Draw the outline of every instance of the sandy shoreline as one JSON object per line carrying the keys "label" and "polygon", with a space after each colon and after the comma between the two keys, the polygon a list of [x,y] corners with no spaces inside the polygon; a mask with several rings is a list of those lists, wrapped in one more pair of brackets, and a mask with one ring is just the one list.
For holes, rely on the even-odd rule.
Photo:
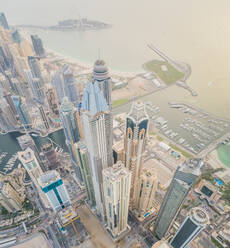
{"label": "sandy shoreline", "polygon": [[[92,65],[88,63],[83,62],[80,60],[79,59],[66,56],[49,48],[45,48],[48,54],[56,57],[63,60],[68,64],[68,63],[76,65],[76,66],[81,68],[85,70],[93,70],[93,65]],[[132,78],[137,76],[140,72],[125,72],[113,70],[109,69],[110,75],[119,77]]]}
{"label": "sandy shoreline", "polygon": [[[85,70],[92,70],[93,68],[93,64],[86,63],[77,58],[66,56],[62,54],[61,53],[51,49],[52,48],[45,47],[46,52],[50,55],[52,56],[52,55],[58,58],[63,60],[68,64],[75,64],[76,66],[81,68]],[[120,71],[112,70],[109,68],[110,75],[116,77],[133,78],[137,76],[137,74],[144,73],[144,71],[134,72],[124,72]],[[20,29],[20,33],[22,34],[23,38],[30,42],[31,44],[30,34],[27,30],[23,29]]]}

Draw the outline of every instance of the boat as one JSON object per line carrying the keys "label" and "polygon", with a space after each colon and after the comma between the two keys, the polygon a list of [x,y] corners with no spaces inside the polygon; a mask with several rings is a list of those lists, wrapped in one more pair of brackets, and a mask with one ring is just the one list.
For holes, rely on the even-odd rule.
{"label": "boat", "polygon": [[31,136],[36,137],[40,136],[39,135],[35,133],[32,133]]}

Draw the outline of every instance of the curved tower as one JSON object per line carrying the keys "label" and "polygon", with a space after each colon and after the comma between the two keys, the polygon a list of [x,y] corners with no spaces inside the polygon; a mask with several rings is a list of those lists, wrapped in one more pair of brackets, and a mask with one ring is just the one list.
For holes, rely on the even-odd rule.
{"label": "curved tower", "polygon": [[186,218],[180,227],[170,243],[173,248],[185,248],[206,226],[209,222],[209,218],[206,212],[202,208],[196,207],[191,210]]}

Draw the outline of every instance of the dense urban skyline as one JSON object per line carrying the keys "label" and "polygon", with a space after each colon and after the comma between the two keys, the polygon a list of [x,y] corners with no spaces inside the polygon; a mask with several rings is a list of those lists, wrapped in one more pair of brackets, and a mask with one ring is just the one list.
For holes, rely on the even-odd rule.
{"label": "dense urban skyline", "polygon": [[[212,247],[228,247],[230,243],[229,197],[230,171],[220,155],[219,149],[227,149],[230,139],[230,120],[218,117],[187,102],[168,102],[169,106],[173,109],[174,119],[180,121],[176,129],[169,124],[165,110],[144,99],[147,95],[153,96],[159,91],[163,92],[173,85],[195,98],[199,93],[199,89],[194,90],[187,82],[192,72],[190,64],[173,59],[152,44],[147,44],[150,52],[158,55],[161,59],[153,59],[144,64],[142,73],[127,75],[110,71],[99,52],[94,64],[88,67],[72,61],[46,49],[41,38],[36,34],[28,34],[25,26],[11,26],[7,20],[6,13],[0,13],[0,142],[11,136],[3,145],[4,151],[0,150],[0,205],[1,209],[0,232],[2,236],[0,243],[3,247],[23,247],[27,245],[34,247],[141,247],[183,248]],[[76,19],[59,21],[58,25],[45,27],[46,31],[59,32],[69,31],[90,32],[113,28],[110,24],[80,17]],[[10,154],[9,142],[16,146],[14,154]],[[4,159],[10,155],[9,161]]]}

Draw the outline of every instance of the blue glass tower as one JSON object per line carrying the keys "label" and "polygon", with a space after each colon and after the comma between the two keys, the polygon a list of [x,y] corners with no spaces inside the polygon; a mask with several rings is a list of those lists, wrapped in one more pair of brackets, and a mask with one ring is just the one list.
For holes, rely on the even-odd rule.
{"label": "blue glass tower", "polygon": [[20,44],[21,40],[20,34],[19,34],[18,30],[14,30],[16,31],[13,31],[11,35],[12,35],[12,39],[14,43],[16,43]]}
{"label": "blue glass tower", "polygon": [[22,123],[25,127],[29,127],[29,126],[31,123],[30,117],[28,111],[27,107],[23,98],[19,96],[12,96],[11,98],[18,114],[20,119]]}
{"label": "blue glass tower", "polygon": [[81,140],[80,139],[79,131],[76,116],[76,112],[77,110],[69,100],[67,97],[64,97],[60,109],[60,117],[62,121],[63,129],[65,134],[66,140],[66,144],[70,153],[75,171],[77,177],[81,184],[82,182],[83,184],[83,180],[79,166],[76,161],[77,159],[75,155],[74,144],[75,143],[76,143]]}

